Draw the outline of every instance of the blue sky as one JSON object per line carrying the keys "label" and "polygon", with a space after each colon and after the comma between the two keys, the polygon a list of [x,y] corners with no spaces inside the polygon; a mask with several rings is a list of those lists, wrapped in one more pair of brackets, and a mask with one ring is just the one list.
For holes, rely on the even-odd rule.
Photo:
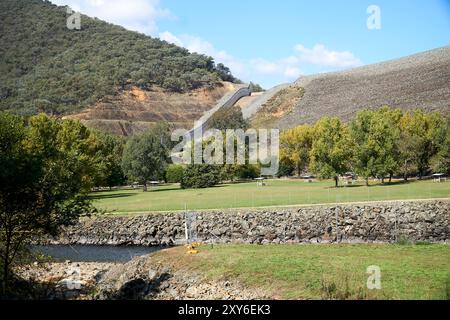
{"label": "blue sky", "polygon": [[[313,1],[291,0],[230,0],[224,1],[200,0],[51,0],[55,4],[68,5],[81,12],[152,36],[159,37],[194,51],[210,55],[229,66],[235,75],[246,81],[258,82],[267,88],[280,83],[293,81],[300,75],[339,70],[392,59],[444,46],[450,45],[450,0],[317,0]],[[366,11],[370,5],[376,5],[380,10],[381,29],[369,30],[366,23],[371,14]]]}

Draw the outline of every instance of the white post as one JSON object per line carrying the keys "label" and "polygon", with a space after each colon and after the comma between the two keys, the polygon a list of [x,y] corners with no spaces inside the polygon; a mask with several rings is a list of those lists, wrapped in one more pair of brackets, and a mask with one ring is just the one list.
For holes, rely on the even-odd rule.
{"label": "white post", "polygon": [[188,232],[187,219],[187,206],[185,202],[185,232],[186,244],[189,244],[189,236]]}

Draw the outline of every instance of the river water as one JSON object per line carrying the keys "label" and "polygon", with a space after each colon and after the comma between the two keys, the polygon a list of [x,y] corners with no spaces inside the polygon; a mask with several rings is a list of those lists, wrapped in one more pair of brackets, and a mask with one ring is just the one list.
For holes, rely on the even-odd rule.
{"label": "river water", "polygon": [[146,255],[161,250],[163,247],[148,247],[132,246],[128,247],[106,246],[84,245],[36,245],[31,247],[32,252],[44,254],[53,258],[58,261],[70,260],[74,262],[127,262],[136,257]]}

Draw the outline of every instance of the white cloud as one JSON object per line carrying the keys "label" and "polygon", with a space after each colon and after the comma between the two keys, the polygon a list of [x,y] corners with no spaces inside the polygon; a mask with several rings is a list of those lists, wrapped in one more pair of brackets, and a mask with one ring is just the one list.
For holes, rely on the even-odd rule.
{"label": "white cloud", "polygon": [[300,67],[298,63],[298,59],[294,57],[289,57],[287,58],[274,61],[270,61],[265,59],[260,58],[251,60],[250,63],[252,67],[254,72],[262,74],[276,76],[282,76],[284,81],[290,81],[295,79],[299,77],[302,73]]}
{"label": "white cloud", "polygon": [[59,5],[66,5],[89,16],[95,17],[112,23],[120,25],[130,30],[136,31],[150,35],[155,35],[158,31],[157,22],[162,19],[173,19],[174,15],[168,10],[161,7],[159,0],[72,0],[52,0],[53,3]]}
{"label": "white cloud", "polygon": [[282,77],[284,81],[291,81],[295,79],[301,74],[300,69],[296,66],[298,59],[294,57],[290,57],[279,61],[270,61],[262,58],[258,58],[249,60],[238,59],[227,52],[223,50],[219,50],[211,43],[199,37],[185,34],[177,36],[167,31],[159,34],[159,37],[163,40],[187,48],[190,52],[194,52],[207,55],[213,57],[217,63],[222,63],[229,67],[235,76],[245,81],[254,81],[262,76],[271,76]]}
{"label": "white cloud", "polygon": [[353,55],[353,53],[346,51],[335,51],[327,49],[324,45],[320,44],[316,44],[312,49],[307,48],[300,44],[295,46],[295,51],[299,54],[298,57],[301,62],[322,66],[336,68],[344,68],[360,66],[362,64],[360,60]]}
{"label": "white cloud", "polygon": [[202,54],[210,56],[214,58],[217,63],[222,63],[230,68],[235,76],[239,77],[246,78],[245,71],[245,67],[242,61],[234,57],[225,51],[216,49],[213,44],[199,37],[194,36],[186,34],[184,34],[177,36],[167,31],[158,34],[161,39],[173,44],[187,48],[190,52]]}
{"label": "white cloud", "polygon": [[296,67],[286,67],[285,72],[284,70],[284,75],[288,78],[294,78],[294,79],[299,77],[302,73],[300,69]]}
{"label": "white cloud", "polygon": [[223,63],[229,67],[235,76],[245,81],[264,79],[262,82],[273,84],[277,82],[289,82],[295,80],[304,73],[301,70],[312,65],[319,67],[319,71],[325,70],[330,71],[359,66],[363,63],[350,52],[346,51],[336,51],[328,49],[323,45],[319,44],[310,49],[300,44],[295,46],[293,54],[285,58],[274,60],[265,59],[260,57],[248,60],[239,59],[231,55],[225,51],[216,49],[213,44],[199,37],[185,34],[177,36],[167,31],[159,34],[160,38],[169,42],[186,48],[191,52],[195,52],[211,56],[218,62]]}
{"label": "white cloud", "polygon": [[159,38],[168,42],[174,44],[178,46],[183,46],[183,42],[177,37],[171,33],[167,31],[166,31],[159,34]]}

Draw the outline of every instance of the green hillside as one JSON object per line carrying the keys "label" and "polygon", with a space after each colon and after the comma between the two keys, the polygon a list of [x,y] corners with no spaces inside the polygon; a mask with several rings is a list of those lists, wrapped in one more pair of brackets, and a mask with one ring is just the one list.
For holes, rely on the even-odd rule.
{"label": "green hillside", "polygon": [[66,25],[68,15],[65,7],[59,7],[47,1],[35,0],[0,0],[0,111],[8,110],[27,115],[43,111],[54,114],[61,114],[78,110],[97,101],[105,96],[134,85],[144,89],[151,89],[154,85],[173,92],[183,92],[206,86],[210,86],[220,80],[235,81],[227,68],[220,64],[216,66],[212,58],[202,55],[189,53],[186,49],[86,16],[81,15],[81,30],[69,30]]}

